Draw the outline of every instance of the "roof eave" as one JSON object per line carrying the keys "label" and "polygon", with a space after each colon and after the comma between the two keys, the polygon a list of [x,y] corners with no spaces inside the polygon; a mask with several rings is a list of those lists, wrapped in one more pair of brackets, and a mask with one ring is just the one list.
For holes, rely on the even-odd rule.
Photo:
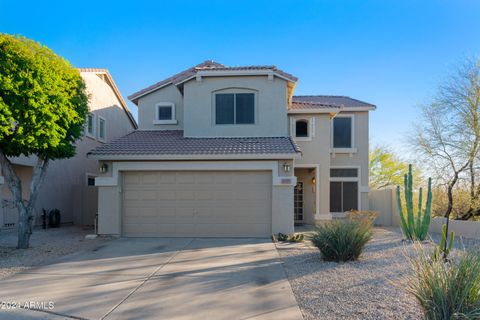
{"label": "roof eave", "polygon": [[202,70],[195,73],[195,74],[180,81],[174,83],[175,85],[179,85],[189,81],[197,77],[218,77],[225,76],[223,77],[238,76],[267,76],[272,75],[289,82],[295,83],[299,80],[295,78],[290,78],[282,75],[274,70]]}
{"label": "roof eave", "polygon": [[87,158],[95,160],[110,161],[119,161],[136,160],[140,161],[145,160],[149,161],[154,160],[162,160],[166,161],[173,160],[260,160],[272,160],[301,159],[301,152],[296,152],[294,153],[280,153],[258,154],[259,153],[251,154],[203,154],[177,155],[173,154],[169,155],[151,154],[125,154],[105,155],[88,153]]}
{"label": "roof eave", "polygon": [[369,107],[350,107],[328,108],[314,108],[294,109],[290,109],[288,110],[288,114],[300,114],[319,113],[328,113],[349,112],[354,112],[369,111],[377,109],[374,105]]}

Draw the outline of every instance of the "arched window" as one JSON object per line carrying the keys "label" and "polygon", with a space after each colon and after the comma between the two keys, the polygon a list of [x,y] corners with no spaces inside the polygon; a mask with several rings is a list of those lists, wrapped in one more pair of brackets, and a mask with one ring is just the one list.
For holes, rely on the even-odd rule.
{"label": "arched window", "polygon": [[308,121],[306,120],[298,120],[296,121],[295,132],[295,136],[298,137],[307,137],[309,136],[308,129]]}

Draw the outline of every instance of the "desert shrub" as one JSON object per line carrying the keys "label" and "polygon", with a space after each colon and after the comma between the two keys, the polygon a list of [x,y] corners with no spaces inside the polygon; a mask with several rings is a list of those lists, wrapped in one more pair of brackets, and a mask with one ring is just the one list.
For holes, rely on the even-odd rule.
{"label": "desert shrub", "polygon": [[[470,206],[470,189],[465,186],[460,185],[456,187],[453,191],[453,206],[452,211],[450,215],[454,219],[462,215],[469,210]],[[437,187],[432,190],[433,194],[432,205],[432,216],[438,216],[443,217],[447,209],[448,205],[448,198],[444,188]]]}
{"label": "desert shrub", "polygon": [[375,221],[375,220],[379,215],[380,214],[376,211],[369,211],[371,210],[366,211],[352,210],[347,212],[347,218],[351,220],[359,221],[369,223],[373,225]]}
{"label": "desert shrub", "polygon": [[272,240],[275,242],[279,241],[288,242],[302,242],[304,239],[304,235],[301,233],[295,233],[287,235],[282,233],[280,233],[272,235]]}
{"label": "desert shrub", "polygon": [[372,237],[372,225],[361,221],[349,220],[343,221],[333,221],[317,226],[314,234],[312,238],[313,243],[320,251],[324,260],[337,262],[355,260],[360,256],[366,244]]}
{"label": "desert shrub", "polygon": [[410,279],[408,289],[416,298],[424,310],[424,315],[426,320],[449,319],[480,319],[480,257],[472,253],[464,252],[446,262],[441,257],[435,258],[421,250],[419,256],[411,259],[413,273]]}

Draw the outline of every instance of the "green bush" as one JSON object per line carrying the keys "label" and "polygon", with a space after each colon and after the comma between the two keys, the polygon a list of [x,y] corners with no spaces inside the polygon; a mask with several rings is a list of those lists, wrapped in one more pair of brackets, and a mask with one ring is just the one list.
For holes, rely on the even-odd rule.
{"label": "green bush", "polygon": [[366,243],[372,238],[372,224],[360,221],[348,220],[346,221],[334,221],[317,226],[312,241],[315,246],[318,247],[324,260],[337,262],[355,260],[360,256]]}
{"label": "green bush", "polygon": [[480,319],[480,257],[474,254],[465,252],[445,262],[441,256],[432,259],[431,255],[421,251],[418,257],[411,259],[413,274],[410,279],[408,289],[417,299],[424,310],[425,314],[425,319],[429,320],[446,319]]}

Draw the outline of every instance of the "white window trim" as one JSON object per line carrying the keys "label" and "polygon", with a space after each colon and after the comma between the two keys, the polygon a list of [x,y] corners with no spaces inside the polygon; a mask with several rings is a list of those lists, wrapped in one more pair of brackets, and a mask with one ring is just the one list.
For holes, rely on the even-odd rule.
{"label": "white window trim", "polygon": [[[242,88],[231,90],[224,91],[223,89],[213,92],[213,118],[212,116],[214,126],[247,126],[258,125],[257,121],[258,117],[257,112],[257,92],[250,89],[240,89]],[[254,123],[244,123],[236,124],[236,97],[234,99],[234,123],[230,124],[216,124],[216,98],[217,94],[232,94],[235,96],[243,93],[247,93],[254,94]]]}
{"label": "white window trim", "polygon": [[[85,135],[90,138],[95,139],[96,137],[96,115],[93,113],[91,112],[87,114],[87,119],[85,129]],[[88,127],[88,122],[89,124],[88,117],[91,116],[92,116],[92,128],[93,132],[91,133],[89,132]]]}
{"label": "white window trim", "polygon": [[[358,210],[361,210],[362,206],[361,201],[361,167],[359,166],[330,166],[329,173],[329,182],[357,182],[357,198]],[[330,169],[357,169],[357,177],[330,177]],[[342,218],[346,216],[345,212],[330,212],[334,218]]]}
{"label": "white window trim", "polygon": [[[296,141],[312,141],[313,137],[315,137],[315,117],[292,117],[291,120],[291,124],[290,122],[291,127],[290,130],[292,138]],[[297,137],[296,134],[296,122],[298,121],[307,121],[308,131],[308,136],[306,137]]]}
{"label": "white window trim", "polygon": [[[98,116],[98,140],[102,142],[106,142],[107,132],[107,122],[105,118],[100,116]],[[103,139],[100,135],[101,130],[100,129],[100,124],[103,119],[104,123],[104,135]]]}
{"label": "white window trim", "polygon": [[[176,117],[175,104],[171,102],[160,102],[155,104],[155,119],[153,120],[153,124],[159,125],[166,124],[177,124],[178,122],[176,119]],[[171,107],[172,111],[172,118],[169,120],[159,120],[159,107],[165,107],[167,106]]]}
{"label": "white window trim", "polygon": [[[330,145],[331,145],[330,149],[330,153],[350,153],[350,154],[359,152],[358,151],[358,150],[355,146],[355,118],[354,114],[338,114],[333,118],[331,120],[331,132]],[[349,148],[334,148],[334,119],[336,118],[351,118],[351,147]]]}

